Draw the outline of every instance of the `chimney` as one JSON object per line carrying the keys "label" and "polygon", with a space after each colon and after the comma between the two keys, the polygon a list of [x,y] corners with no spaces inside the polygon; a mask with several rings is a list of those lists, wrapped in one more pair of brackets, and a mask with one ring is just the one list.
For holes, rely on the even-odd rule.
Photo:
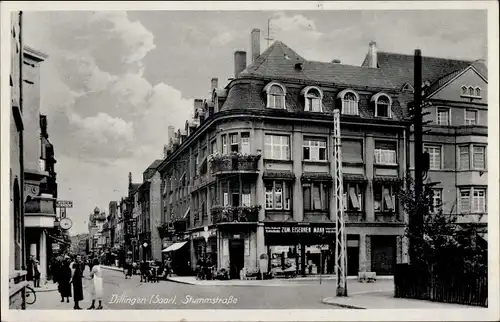
{"label": "chimney", "polygon": [[214,89],[218,88],[218,78],[212,78],[211,81],[211,94],[213,93]]}
{"label": "chimney", "polygon": [[253,29],[251,33],[251,46],[252,64],[260,55],[260,29],[256,29]]}
{"label": "chimney", "polygon": [[371,68],[378,68],[377,51],[376,43],[375,41],[371,41],[369,45],[368,60],[368,67]]}
{"label": "chimney", "polygon": [[237,78],[240,73],[246,68],[246,52],[244,51],[235,51],[234,56],[234,62],[235,78]]}
{"label": "chimney", "polygon": [[175,127],[171,125],[169,126],[168,127],[168,140],[170,140],[174,138],[175,128]]}
{"label": "chimney", "polygon": [[201,99],[195,99],[194,102],[194,115],[195,117],[197,113],[202,110],[203,104],[203,100]]}

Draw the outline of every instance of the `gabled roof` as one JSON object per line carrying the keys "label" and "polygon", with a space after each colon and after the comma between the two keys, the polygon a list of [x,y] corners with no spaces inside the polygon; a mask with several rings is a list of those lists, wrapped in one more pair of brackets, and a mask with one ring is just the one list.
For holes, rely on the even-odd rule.
{"label": "gabled roof", "polygon": [[[239,74],[238,78],[242,78],[250,76],[267,78],[272,79],[302,80],[311,82],[332,84],[347,86],[363,87],[386,88],[395,89],[396,85],[386,76],[384,70],[343,64],[312,61],[308,61],[280,41],[275,41],[272,45],[261,54],[255,61]],[[302,63],[301,70],[294,67],[298,63]]]}
{"label": "gabled roof", "polygon": [[[400,86],[404,85],[405,83],[414,84],[414,56],[410,55],[386,52],[378,52],[377,55],[378,69],[382,69],[391,80],[396,84]],[[453,72],[458,70],[462,70],[467,67],[473,62],[470,61],[422,56],[422,81],[432,83],[436,81],[440,78]],[[367,66],[367,61],[366,57],[363,66]]]}
{"label": "gabled roof", "polygon": [[157,159],[155,160],[154,160],[152,164],[147,168],[149,169],[156,169],[162,161],[163,160]]}
{"label": "gabled roof", "polygon": [[488,71],[487,66],[485,60],[481,59],[475,61],[471,64],[474,69],[479,73],[486,79],[488,79]]}

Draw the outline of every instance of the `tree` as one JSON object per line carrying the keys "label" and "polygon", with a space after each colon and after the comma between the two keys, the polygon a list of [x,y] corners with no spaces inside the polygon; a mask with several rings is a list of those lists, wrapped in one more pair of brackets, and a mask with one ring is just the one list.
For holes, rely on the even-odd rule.
{"label": "tree", "polygon": [[444,277],[452,270],[467,273],[478,273],[487,271],[487,254],[484,248],[477,245],[476,240],[478,233],[477,226],[473,224],[462,224],[457,222],[458,218],[463,215],[453,214],[454,206],[449,214],[444,214],[441,205],[434,207],[433,202],[434,193],[432,188],[435,184],[428,182],[424,187],[422,195],[418,199],[415,193],[415,188],[413,179],[409,173],[406,177],[406,189],[402,189],[398,194],[405,211],[410,217],[421,214],[423,218],[421,234],[413,232],[411,227],[407,227],[405,234],[409,241],[413,256],[410,260],[412,264],[425,268],[434,275],[440,275]]}

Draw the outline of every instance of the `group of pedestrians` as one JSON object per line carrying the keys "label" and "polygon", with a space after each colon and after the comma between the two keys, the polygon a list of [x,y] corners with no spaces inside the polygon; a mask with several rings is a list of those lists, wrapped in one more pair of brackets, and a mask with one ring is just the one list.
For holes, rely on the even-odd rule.
{"label": "group of pedestrians", "polygon": [[[98,259],[93,259],[93,262],[88,261],[86,262],[82,261],[81,256],[77,255],[71,260],[70,256],[65,256],[57,265],[54,270],[54,282],[58,282],[58,290],[61,296],[61,302],[65,301],[69,304],[69,298],[73,296],[74,304],[74,309],[78,310],[82,309],[78,303],[84,299],[83,290],[84,284],[88,287],[92,301],[92,305],[87,309],[102,309],[103,281],[101,268]],[[94,306],[98,300],[98,307]]]}

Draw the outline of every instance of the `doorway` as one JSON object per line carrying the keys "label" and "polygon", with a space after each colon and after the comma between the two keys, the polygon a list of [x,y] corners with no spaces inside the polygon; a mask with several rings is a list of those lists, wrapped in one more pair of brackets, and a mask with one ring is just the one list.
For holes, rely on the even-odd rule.
{"label": "doorway", "polygon": [[230,269],[230,273],[231,279],[239,279],[239,274],[241,270],[244,266],[244,244],[242,239],[233,239],[229,241],[229,249]]}
{"label": "doorway", "polygon": [[376,272],[377,275],[393,275],[396,262],[396,236],[372,236],[372,271]]}
{"label": "doorway", "polygon": [[358,275],[359,267],[359,247],[347,247],[347,275],[350,276],[356,276]]}

